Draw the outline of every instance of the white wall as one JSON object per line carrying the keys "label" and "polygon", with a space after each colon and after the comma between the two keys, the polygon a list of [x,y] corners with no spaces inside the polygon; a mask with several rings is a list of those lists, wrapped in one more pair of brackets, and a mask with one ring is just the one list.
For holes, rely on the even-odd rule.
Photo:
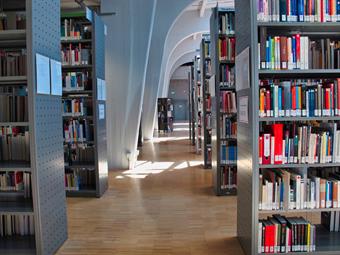
{"label": "white wall", "polygon": [[137,146],[138,132],[141,114],[141,110],[149,52],[154,18],[157,0],[102,0],[102,13],[115,11],[117,13],[112,16],[103,16],[108,32],[106,44],[106,65],[107,105],[108,159],[110,169],[120,168],[129,168],[127,153],[135,154]]}
{"label": "white wall", "polygon": [[171,0],[157,0],[157,4],[155,20],[152,37],[150,56],[147,69],[146,84],[143,105],[143,134],[146,139],[152,139],[153,135],[154,121],[156,110],[157,97],[160,79],[162,61],[163,55],[167,34],[174,23],[187,6],[194,2],[199,2],[194,0],[176,0],[175,3]]}

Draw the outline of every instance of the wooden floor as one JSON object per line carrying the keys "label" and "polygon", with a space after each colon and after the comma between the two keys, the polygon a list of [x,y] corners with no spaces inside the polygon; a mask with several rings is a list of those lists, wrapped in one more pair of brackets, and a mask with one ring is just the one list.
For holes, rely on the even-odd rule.
{"label": "wooden floor", "polygon": [[[68,198],[68,207],[69,238],[57,254],[62,255],[91,255],[95,254],[106,255],[112,254],[123,255],[219,255],[243,255],[242,251],[236,239],[236,197],[217,197],[213,195],[211,184],[211,171],[202,169],[201,163],[202,157],[193,153],[194,147],[189,145],[186,131],[176,131],[168,137],[156,138],[153,143],[149,142],[143,146],[137,168],[132,171],[111,171],[109,181],[109,189],[101,199],[90,199]],[[182,129],[180,125],[176,129]]]}

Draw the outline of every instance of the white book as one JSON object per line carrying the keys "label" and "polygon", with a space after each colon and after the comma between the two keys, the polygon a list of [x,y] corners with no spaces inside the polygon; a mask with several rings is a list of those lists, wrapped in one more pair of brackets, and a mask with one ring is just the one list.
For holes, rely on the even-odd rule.
{"label": "white book", "polygon": [[273,183],[269,182],[268,182],[267,186],[268,196],[268,202],[269,208],[267,209],[272,210],[274,209],[273,204]]}
{"label": "white book", "polygon": [[273,136],[271,137],[270,152],[271,160],[271,164],[274,164],[275,150],[275,137]]}
{"label": "white book", "polygon": [[301,176],[297,175],[295,175],[296,187],[296,209],[302,209],[301,202]]}
{"label": "white book", "polygon": [[315,181],[311,181],[311,194],[310,209],[312,209],[316,208],[316,185]]}
{"label": "white book", "polygon": [[335,232],[339,232],[339,220],[340,212],[338,211],[336,211],[335,216],[335,226],[334,230]]}
{"label": "white book", "polygon": [[330,232],[334,232],[335,222],[335,212],[333,211],[331,212],[330,223]]}

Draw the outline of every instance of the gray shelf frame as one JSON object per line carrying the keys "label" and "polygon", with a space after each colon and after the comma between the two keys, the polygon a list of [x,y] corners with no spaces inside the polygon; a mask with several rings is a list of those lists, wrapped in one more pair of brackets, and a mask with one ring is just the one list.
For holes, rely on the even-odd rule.
{"label": "gray shelf frame", "polygon": [[196,135],[195,128],[196,124],[195,113],[195,84],[194,80],[195,72],[194,65],[192,65],[190,69],[189,82],[189,119],[190,125],[189,123],[190,131],[191,145],[194,146],[196,141]]}
{"label": "gray shelf frame", "polygon": [[[258,195],[259,179],[259,170],[262,168],[298,168],[327,167],[337,166],[340,164],[300,164],[270,165],[259,165],[258,153],[258,145],[259,127],[264,122],[297,121],[306,121],[315,120],[326,121],[339,120],[339,117],[314,117],[308,118],[304,117],[264,118],[260,118],[258,114],[259,102],[259,87],[258,83],[259,79],[274,78],[310,78],[337,77],[340,70],[325,70],[321,69],[311,70],[260,70],[258,64],[258,28],[261,26],[267,27],[267,31],[270,31],[276,34],[280,33],[285,34],[298,31],[302,33],[323,36],[340,32],[340,24],[335,22],[325,23],[315,23],[297,22],[271,23],[257,22],[257,1],[251,0],[239,0],[235,1],[236,17],[236,32],[237,36],[236,53],[237,55],[249,47],[250,51],[249,59],[250,79],[249,87],[238,91],[238,106],[240,97],[248,96],[249,114],[249,119],[248,123],[242,123],[238,122],[238,166],[237,233],[238,239],[246,255],[258,255],[258,221],[261,216],[274,214],[309,213],[315,213],[323,211],[339,211],[339,208],[317,209],[261,211],[258,208],[259,194]],[[339,243],[340,238],[338,234],[336,237],[330,235],[328,241],[324,239],[320,249],[315,252],[293,252],[287,253],[293,255],[301,254],[320,255],[334,255],[340,253],[340,247],[334,244],[334,240]],[[239,79],[237,77],[242,74],[236,73],[236,84]],[[321,237],[326,233],[320,233]]]}
{"label": "gray shelf frame", "polygon": [[[202,137],[202,129],[203,131],[202,124],[202,114],[203,116],[202,110],[203,106],[202,105],[202,90],[201,79],[199,79],[199,78],[202,73],[201,67],[200,64],[200,57],[195,56],[193,63],[194,63],[194,106],[195,126],[195,146],[197,155],[202,153],[202,144],[203,146]],[[201,125],[197,124],[199,123],[199,118],[201,118]],[[201,132],[198,131],[198,129],[201,129]],[[199,92],[200,96],[199,98],[198,94]]]}
{"label": "gray shelf frame", "polygon": [[[75,117],[63,116],[63,119],[78,119],[88,119],[93,120],[93,127],[94,141],[84,142],[94,144],[95,149],[94,162],[96,185],[95,190],[87,193],[87,190],[71,191],[66,191],[66,195],[69,197],[95,197],[99,198],[108,190],[108,166],[106,121],[106,100],[98,99],[97,79],[105,80],[105,26],[100,16],[93,11],[86,7],[85,8],[80,10],[80,11],[84,12],[84,19],[87,12],[90,13],[88,23],[92,25],[92,39],[70,40],[60,40],[59,43],[62,44],[69,42],[91,43],[92,49],[92,64],[86,65],[63,65],[62,67],[63,71],[91,69],[92,75],[92,91],[63,91],[63,98],[73,94],[79,95],[91,93],[92,98],[93,116],[83,116]],[[89,164],[85,162],[84,166],[79,165],[69,166],[65,164],[65,169],[86,168]],[[99,106],[104,104],[105,114],[104,119],[100,119],[99,114]],[[76,11],[74,10],[61,10],[66,13]]]}
{"label": "gray shelf frame", "polygon": [[204,140],[203,143],[204,165],[205,170],[206,169],[210,169],[212,165],[210,159],[209,161],[208,152],[209,148],[211,151],[211,144],[208,144],[208,139],[209,135],[211,141],[211,132],[213,131],[207,129],[206,124],[206,116],[211,113],[211,111],[207,111],[207,106],[206,99],[209,94],[210,96],[210,93],[208,93],[208,88],[207,84],[209,83],[210,74],[206,74],[206,63],[208,60],[211,61],[211,57],[207,55],[205,48],[205,44],[209,44],[210,47],[210,40],[203,38],[201,42],[200,48],[201,68],[201,82],[202,90],[203,110],[203,114],[202,119]]}
{"label": "gray shelf frame", "polygon": [[[7,1],[13,10],[20,8],[20,11],[26,10],[26,30],[0,31],[0,47],[8,48],[20,46],[27,49],[27,76],[0,77],[0,85],[15,85],[26,84],[28,91],[28,122],[4,122],[0,125],[21,126],[28,126],[30,135],[30,162],[1,162],[0,167],[0,172],[15,171],[31,172],[32,199],[17,199],[13,202],[12,198],[1,202],[0,213],[12,215],[34,215],[35,235],[22,237],[16,236],[8,238],[0,238],[0,254],[30,254],[45,255],[54,254],[67,239],[66,197],[64,191],[63,153],[62,142],[62,134],[59,129],[62,124],[60,113],[61,96],[37,94],[36,85],[37,81],[36,54],[38,53],[60,62],[59,36],[60,32],[60,2],[44,0],[27,0],[25,1]],[[26,4],[24,8],[19,4]],[[3,199],[7,194],[2,194]],[[14,194],[8,193],[9,197]]]}
{"label": "gray shelf frame", "polygon": [[[220,79],[220,65],[227,65],[234,66],[236,61],[222,60],[219,59],[219,39],[222,35],[225,38],[235,38],[235,35],[228,35],[219,33],[219,17],[221,13],[235,13],[235,9],[231,8],[221,8],[217,7],[213,9],[210,21],[211,59],[212,59],[212,73],[215,77],[215,83],[214,85],[215,95],[211,97],[212,109],[212,159],[213,181],[213,186],[215,194],[219,196],[226,195],[235,195],[238,193],[237,188],[227,189],[221,189],[221,185],[222,181],[221,176],[221,166],[229,166],[237,169],[237,164],[221,164],[221,142],[222,141],[220,131],[220,117],[226,114],[220,111],[220,92],[226,89],[220,87],[221,82]],[[236,92],[235,88],[229,88],[229,90]],[[238,114],[231,114],[235,118]]]}

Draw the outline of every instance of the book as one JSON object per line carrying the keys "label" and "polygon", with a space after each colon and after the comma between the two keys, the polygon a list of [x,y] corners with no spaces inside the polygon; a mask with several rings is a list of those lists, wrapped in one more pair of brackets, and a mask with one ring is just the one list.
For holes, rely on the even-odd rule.
{"label": "book", "polygon": [[229,190],[233,189],[237,187],[237,168],[233,167],[225,166],[221,166],[220,171],[221,175],[220,180],[221,178],[221,189],[224,190],[226,189]]}
{"label": "book", "polygon": [[1,214],[0,212],[0,237],[21,236],[33,236],[35,233],[34,219],[34,215],[27,215],[19,214],[21,215],[13,214]]}
{"label": "book", "polygon": [[340,3],[335,0],[281,0],[277,1],[273,0],[257,0],[258,12],[257,16],[257,20],[263,22],[335,22],[340,21],[339,17],[339,13]]}
{"label": "book", "polygon": [[315,251],[316,235],[316,226],[311,223],[305,219],[301,217],[287,217],[276,214],[266,219],[260,219],[258,226],[258,239],[259,237],[258,245],[259,245],[258,249],[259,253],[277,253],[300,252],[311,252]]}
{"label": "book", "polygon": [[3,172],[5,173],[0,173],[0,192],[3,191],[8,191],[23,192],[23,196],[26,198],[30,198],[32,193],[31,188],[31,177],[30,173],[22,172]]}
{"label": "book", "polygon": [[233,12],[226,12],[224,13],[220,13],[219,18],[219,33],[222,34],[232,35],[235,34],[235,13]]}
{"label": "book", "polygon": [[19,161],[30,162],[30,149],[29,136],[28,127],[0,127],[0,161],[8,161],[6,162],[14,161]]}
{"label": "book", "polygon": [[236,164],[237,162],[237,145],[236,141],[221,141],[221,146],[220,150],[221,154],[221,164]]}
{"label": "book", "polygon": [[291,36],[269,36],[264,30],[260,30],[259,52],[260,56],[260,69],[277,70],[285,70],[287,69],[292,70],[297,69],[301,70],[314,69],[336,69],[340,68],[339,64],[340,56],[340,43],[336,40],[328,38],[316,39],[305,36],[299,34],[295,34]]}
{"label": "book", "polygon": [[[273,125],[265,125],[261,127],[262,129],[260,135],[263,139],[263,145],[261,148],[264,150],[258,153],[262,156],[262,164],[281,164],[280,161],[275,161],[272,156],[276,153],[275,148],[277,148],[278,153],[280,152],[279,148],[280,146],[275,147],[276,144],[282,144],[282,164],[302,164],[306,163],[310,164],[319,163],[337,163],[339,156],[339,146],[332,147],[339,142],[339,130],[335,129],[332,124],[325,123],[320,125],[313,123],[307,125],[305,124],[292,123],[283,125],[283,132],[276,133],[276,137],[274,132],[275,126]],[[279,155],[275,155],[280,159]]]}
{"label": "book", "polygon": [[305,117],[340,116],[340,97],[339,93],[340,89],[340,79],[326,79],[324,80],[291,80],[287,81],[269,80],[260,80],[259,105],[259,115],[261,118],[270,117]]}
{"label": "book", "polygon": [[236,93],[232,91],[221,91],[220,94],[220,106],[221,104],[220,110],[222,113],[233,114],[237,113],[236,100]]}

